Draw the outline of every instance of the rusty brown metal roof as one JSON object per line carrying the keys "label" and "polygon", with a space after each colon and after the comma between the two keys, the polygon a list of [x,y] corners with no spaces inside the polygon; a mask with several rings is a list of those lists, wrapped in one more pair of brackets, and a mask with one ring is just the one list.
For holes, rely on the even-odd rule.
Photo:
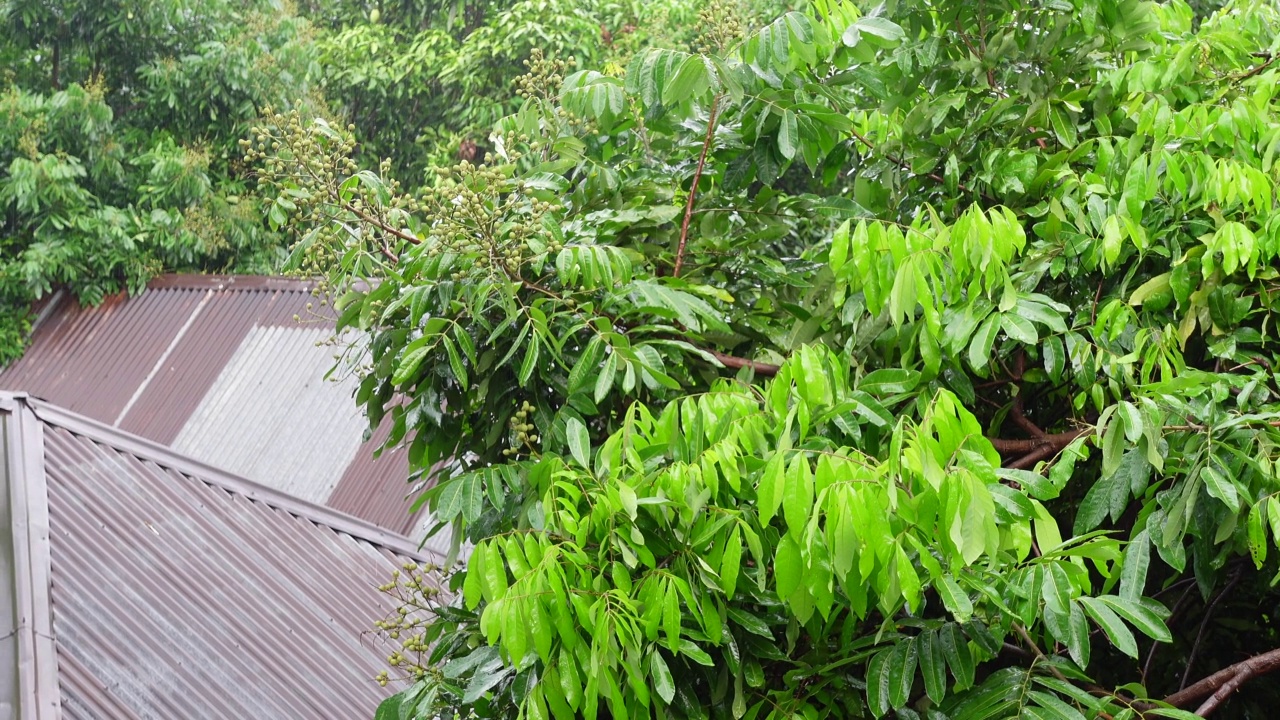
{"label": "rusty brown metal roof", "polygon": [[355,379],[323,380],[334,363],[334,347],[316,344],[331,336],[336,324],[312,294],[312,282],[285,278],[238,276],[166,275],[151,281],[147,291],[135,297],[113,296],[96,308],[81,308],[70,297],[57,296],[42,309],[30,347],[23,357],[0,372],[0,390],[22,391],[125,431],[168,445],[185,455],[406,535],[420,535],[423,519],[412,516],[406,454],[389,450],[375,461],[371,445],[361,442],[366,425],[354,402]]}
{"label": "rusty brown metal roof", "polygon": [[179,455],[168,448],[23,395],[0,393],[0,476],[11,529],[0,558],[13,571],[0,577],[5,602],[15,605],[18,625],[0,644],[0,664],[14,665],[19,691],[13,692],[17,718],[369,718],[387,692],[372,681],[392,648],[369,631],[393,607],[376,588],[406,561],[437,561],[399,535],[325,507],[306,502]]}

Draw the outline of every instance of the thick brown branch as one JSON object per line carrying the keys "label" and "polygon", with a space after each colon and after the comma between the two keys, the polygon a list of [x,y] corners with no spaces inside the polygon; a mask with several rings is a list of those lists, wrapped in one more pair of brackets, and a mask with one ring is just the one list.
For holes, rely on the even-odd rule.
{"label": "thick brown branch", "polygon": [[756,361],[728,355],[720,352],[712,351],[712,355],[726,367],[735,369],[750,368],[757,374],[771,377],[776,375],[780,368],[778,365]]}
{"label": "thick brown branch", "polygon": [[1252,678],[1280,669],[1280,649],[1276,649],[1239,662],[1207,677],[1188,687],[1165,698],[1164,702],[1175,707],[1182,707],[1202,698],[1208,697],[1195,712],[1205,718],[1242,685]]}
{"label": "thick brown branch", "polygon": [[989,439],[996,450],[1003,454],[1020,455],[1037,451],[1047,447],[1060,450],[1079,437],[1091,431],[1093,428],[1082,428],[1066,432],[1052,434],[1030,439],[1007,439],[995,438]]}
{"label": "thick brown branch", "polygon": [[714,138],[718,107],[720,96],[716,95],[713,99],[710,107],[706,133],[695,173],[690,187],[673,269],[672,277],[679,277],[683,264],[689,229],[697,194],[697,189],[704,170],[706,159]]}

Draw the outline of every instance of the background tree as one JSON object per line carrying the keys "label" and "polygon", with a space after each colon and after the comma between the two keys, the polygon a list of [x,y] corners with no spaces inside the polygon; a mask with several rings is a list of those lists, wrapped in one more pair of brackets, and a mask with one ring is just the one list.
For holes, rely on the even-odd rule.
{"label": "background tree", "polygon": [[124,288],[137,292],[152,275],[165,269],[271,272],[284,258],[282,238],[264,218],[267,208],[254,193],[255,186],[235,145],[265,108],[305,107],[314,115],[322,106],[312,82],[316,69],[309,24],[269,3],[188,2],[12,2],[1,5],[7,28],[0,45],[7,88],[0,97],[0,209],[0,363],[22,350],[30,303],[59,285],[69,288],[82,302],[93,303]]}
{"label": "background tree", "polygon": [[513,83],[535,44],[591,64],[621,61],[654,36],[687,37],[695,11],[688,0],[648,3],[593,0],[369,3],[341,0],[300,3],[165,0],[150,3],[8,0],[0,5],[7,32],[0,36],[0,105],[0,205],[3,209],[0,249],[0,363],[22,351],[30,304],[56,287],[66,287],[87,304],[125,288],[137,292],[153,274],[164,271],[278,272],[292,238],[279,227],[292,207],[287,197],[270,203],[261,198],[235,144],[269,107],[328,118],[337,126],[355,124],[363,140],[358,153],[363,160],[391,157],[393,170],[413,188],[427,181],[430,167],[466,157],[482,158],[489,125],[515,108]]}

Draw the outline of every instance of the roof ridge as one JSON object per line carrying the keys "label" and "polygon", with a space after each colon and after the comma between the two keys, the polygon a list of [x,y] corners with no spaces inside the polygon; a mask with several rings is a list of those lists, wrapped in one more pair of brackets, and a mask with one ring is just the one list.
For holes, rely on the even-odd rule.
{"label": "roof ridge", "polygon": [[433,551],[422,549],[409,538],[329,507],[295,497],[182,454],[164,445],[127,432],[32,396],[26,392],[0,391],[0,409],[10,403],[25,405],[43,422],[152,462],[207,484],[215,486],[350,536],[419,560],[439,564],[443,558]]}
{"label": "roof ridge", "polygon": [[318,278],[306,278],[277,275],[217,274],[178,273],[165,273],[152,278],[147,285],[147,289],[213,289],[221,291],[276,291],[311,292],[322,281]]}

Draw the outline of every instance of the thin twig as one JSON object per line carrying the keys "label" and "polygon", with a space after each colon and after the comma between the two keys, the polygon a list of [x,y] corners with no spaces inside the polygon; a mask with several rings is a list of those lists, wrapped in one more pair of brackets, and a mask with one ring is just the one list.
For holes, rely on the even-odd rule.
{"label": "thin twig", "polygon": [[[1166,622],[1170,627],[1183,608],[1191,593],[1194,588],[1194,578],[1188,578],[1165,590],[1171,589],[1178,584],[1186,584],[1187,586],[1175,604]],[[1143,666],[1142,675],[1142,682],[1145,686],[1157,651],[1162,643],[1153,641]]]}
{"label": "thin twig", "polygon": [[[1048,660],[1045,655],[1038,647],[1026,629],[1021,625],[1017,623],[1013,623],[1012,627],[1028,646],[1038,659],[1043,660]],[[1063,682],[1068,682],[1067,678],[1052,664],[1047,665],[1050,672],[1059,680]]]}
{"label": "thin twig", "polygon": [[1274,63],[1279,56],[1272,54],[1263,52],[1251,54],[1256,57],[1266,57],[1265,62],[1242,74],[1234,78],[1234,82],[1240,82],[1261,73]]}
{"label": "thin twig", "polygon": [[1241,577],[1242,567],[1237,567],[1228,582],[1209,604],[1206,608],[1194,642],[1189,655],[1179,687],[1180,691],[1186,687],[1197,654],[1205,631],[1216,606],[1234,587]]}
{"label": "thin twig", "polygon": [[699,183],[704,170],[707,155],[714,139],[715,128],[720,95],[716,95],[711,102],[706,133],[698,163],[689,192],[678,245],[674,267],[672,273],[673,277],[679,277],[683,264],[689,229]]}

